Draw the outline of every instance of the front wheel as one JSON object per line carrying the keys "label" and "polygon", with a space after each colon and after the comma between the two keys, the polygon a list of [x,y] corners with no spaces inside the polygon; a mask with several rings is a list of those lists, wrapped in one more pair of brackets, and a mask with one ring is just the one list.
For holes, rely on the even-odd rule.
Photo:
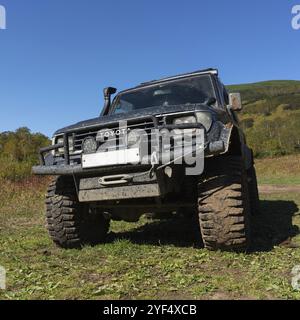
{"label": "front wheel", "polygon": [[216,250],[243,251],[247,250],[250,242],[249,213],[249,195],[247,179],[247,175],[241,157],[228,156],[217,159],[213,159],[210,165],[211,169],[203,180],[199,183],[198,194],[198,207],[199,221],[202,238],[205,247],[210,250]]}
{"label": "front wheel", "polygon": [[93,209],[87,204],[80,203],[77,196],[73,179],[66,177],[58,177],[50,183],[46,196],[46,224],[50,235],[55,244],[63,248],[78,248],[86,244],[94,245],[104,241],[106,235],[109,229],[110,221],[105,218],[102,213],[95,209]]}
{"label": "front wheel", "polygon": [[247,171],[248,181],[248,185],[250,197],[250,203],[251,213],[253,216],[259,214],[260,210],[260,206],[259,193],[258,188],[256,171],[254,166],[253,166]]}

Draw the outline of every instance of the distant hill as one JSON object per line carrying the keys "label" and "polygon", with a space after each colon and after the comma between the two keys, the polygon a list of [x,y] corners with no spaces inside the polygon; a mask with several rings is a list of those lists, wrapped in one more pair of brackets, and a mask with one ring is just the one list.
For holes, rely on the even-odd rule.
{"label": "distant hill", "polygon": [[300,95],[300,81],[286,80],[276,80],[272,81],[268,81],[246,84],[234,85],[226,86],[230,92],[239,91],[243,96],[244,102],[247,106],[247,104],[257,100],[266,98],[275,97],[284,97],[292,95]]}
{"label": "distant hill", "polygon": [[251,145],[257,157],[282,155],[296,153],[300,152],[300,81],[294,81],[278,80],[276,81],[269,81],[247,84],[235,85],[231,85],[227,87],[230,92],[240,92],[242,96],[244,108],[240,115],[241,124],[245,131],[250,145]]}

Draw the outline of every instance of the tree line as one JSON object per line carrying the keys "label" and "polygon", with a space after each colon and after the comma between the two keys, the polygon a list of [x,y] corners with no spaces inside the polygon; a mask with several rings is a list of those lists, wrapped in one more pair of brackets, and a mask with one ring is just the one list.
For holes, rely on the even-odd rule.
{"label": "tree line", "polygon": [[26,127],[22,127],[13,132],[9,131],[0,133],[0,178],[7,178],[13,180],[19,180],[29,176],[31,173],[31,167],[38,163],[38,153],[39,149],[50,144],[51,143],[48,137],[40,133],[33,133]]}

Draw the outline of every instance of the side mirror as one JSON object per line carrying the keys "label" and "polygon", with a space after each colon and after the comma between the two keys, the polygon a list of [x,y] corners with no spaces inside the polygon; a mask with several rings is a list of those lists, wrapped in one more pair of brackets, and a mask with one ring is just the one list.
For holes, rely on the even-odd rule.
{"label": "side mirror", "polygon": [[217,100],[215,99],[217,98],[211,97],[207,99],[205,99],[207,100],[203,103],[209,106],[211,106],[215,104]]}
{"label": "side mirror", "polygon": [[236,111],[241,111],[242,109],[242,102],[240,93],[230,93],[229,96],[229,105],[231,109],[231,110]]}

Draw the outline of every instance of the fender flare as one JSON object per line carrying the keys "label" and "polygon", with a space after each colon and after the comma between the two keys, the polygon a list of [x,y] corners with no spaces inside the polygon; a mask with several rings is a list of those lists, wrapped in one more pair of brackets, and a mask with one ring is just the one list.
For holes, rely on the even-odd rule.
{"label": "fender flare", "polygon": [[246,141],[245,135],[239,127],[234,125],[232,123],[225,125],[222,131],[223,131],[221,135],[224,140],[225,144],[225,149],[224,154],[239,155],[241,155],[244,161],[245,169],[247,170],[251,168],[254,164],[254,160],[253,153],[252,149],[247,146]]}

